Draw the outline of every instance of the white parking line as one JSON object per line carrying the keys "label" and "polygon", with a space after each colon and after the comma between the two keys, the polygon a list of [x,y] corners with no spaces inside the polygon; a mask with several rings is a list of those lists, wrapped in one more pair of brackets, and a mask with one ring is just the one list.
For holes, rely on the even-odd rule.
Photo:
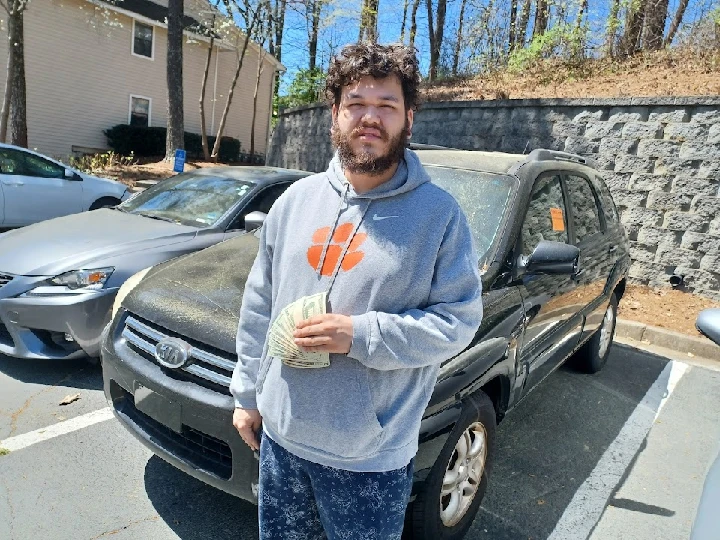
{"label": "white parking line", "polygon": [[106,407],[86,414],[39,429],[0,441],[0,448],[11,451],[16,451],[47,440],[111,419],[113,416],[112,408]]}
{"label": "white parking line", "polygon": [[660,411],[689,366],[681,362],[671,361],[666,366],[626,422],[615,439],[606,450],[590,475],[580,487],[565,510],[548,540],[571,540],[586,539],[591,533],[601,516],[609,498],[621,480],[627,468],[638,451],[642,443],[658,416]]}

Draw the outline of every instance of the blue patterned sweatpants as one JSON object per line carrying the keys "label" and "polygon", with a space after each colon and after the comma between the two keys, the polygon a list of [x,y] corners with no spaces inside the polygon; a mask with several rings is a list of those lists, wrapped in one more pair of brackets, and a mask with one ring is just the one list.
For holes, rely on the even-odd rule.
{"label": "blue patterned sweatpants", "polygon": [[402,532],[405,512],[412,488],[413,463],[394,471],[371,473],[345,471],[309,462],[288,452],[263,433],[260,452],[259,509],[260,540],[400,540]]}

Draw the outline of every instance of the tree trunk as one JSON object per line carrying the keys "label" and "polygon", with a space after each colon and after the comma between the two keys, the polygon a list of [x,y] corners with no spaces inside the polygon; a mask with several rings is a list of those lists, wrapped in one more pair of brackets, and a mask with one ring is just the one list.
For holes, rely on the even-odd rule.
{"label": "tree trunk", "polygon": [[443,38],[446,9],[446,0],[438,0],[437,9],[437,20],[434,26],[433,21],[432,0],[426,0],[428,16],[428,29],[430,45],[430,62],[428,79],[432,81],[436,79]]}
{"label": "tree trunk", "polygon": [[401,26],[400,37],[400,42],[404,44],[405,38],[405,33],[407,17],[408,4],[409,4],[408,0],[404,0],[403,17]]}
{"label": "tree trunk", "polygon": [[[517,4],[517,0],[511,0],[510,7],[510,19],[509,36],[509,40],[508,49],[512,51],[513,50],[516,38],[515,37],[516,26]],[[462,20],[462,14],[461,16],[461,22]],[[464,8],[464,1],[463,6]]]}
{"label": "tree trunk", "polygon": [[8,59],[6,73],[6,83],[2,108],[0,115],[0,142],[3,143],[7,142],[7,133],[10,108],[10,101],[13,83],[12,76],[14,72],[14,64],[15,56],[12,52],[13,48],[13,38],[9,31],[8,34]]}
{"label": "tree trunk", "polygon": [[541,35],[545,32],[547,28],[548,18],[548,4],[547,0],[537,0],[535,17],[532,36],[535,37]]}
{"label": "tree trunk", "polygon": [[575,26],[576,29],[579,30],[582,24],[583,17],[588,8],[588,0],[582,0],[578,13]]}
{"label": "tree trunk", "polygon": [[670,46],[682,21],[684,14],[690,0],[680,0],[677,10],[669,28],[667,36],[664,41],[663,45],[666,47]]}
{"label": "tree trunk", "polygon": [[520,20],[515,33],[516,42],[515,43],[516,48],[523,48],[525,45],[527,30],[531,8],[531,0],[525,0],[521,14]]}
{"label": "tree trunk", "polygon": [[643,40],[643,48],[647,50],[659,50],[663,45],[663,38],[665,26],[667,18],[668,6],[668,0],[649,0],[646,5],[645,20],[645,34]]}
{"label": "tree trunk", "polygon": [[362,6],[359,37],[359,41],[363,41],[365,40],[374,43],[376,43],[378,39],[377,20],[379,5],[379,0],[363,0]]}
{"label": "tree trunk", "polygon": [[165,160],[173,160],[176,149],[184,149],[183,72],[183,17],[184,11],[183,0],[169,0],[167,23],[168,28],[167,47],[167,60],[166,67],[168,98],[166,151]]}
{"label": "tree trunk", "polygon": [[420,0],[414,0],[413,7],[411,15],[411,25],[410,32],[409,47],[414,50],[414,44],[417,31],[417,12],[420,4]]}
{"label": "tree trunk", "polygon": [[10,116],[9,120],[10,128],[10,144],[23,147],[28,147],[27,117],[26,86],[24,56],[24,12],[27,4],[18,0],[13,0],[13,6],[8,18],[8,26],[10,53],[13,57],[12,62],[12,71],[10,75]]}
{"label": "tree trunk", "polygon": [[231,84],[216,136],[215,143],[212,152],[211,158],[217,160],[219,152],[221,140],[234,94],[234,91],[242,68],[245,55],[249,44],[250,36],[254,29],[258,16],[257,12],[253,15],[253,19],[246,30],[245,37],[242,49],[238,57],[237,68],[232,80]]}
{"label": "tree trunk", "polygon": [[271,39],[270,43],[269,52],[279,61],[281,61],[282,44],[287,0],[276,0],[273,10],[272,18],[274,39]]}
{"label": "tree trunk", "polygon": [[605,44],[605,54],[610,57],[614,57],[615,53],[617,33],[617,30],[619,26],[619,20],[620,0],[613,0],[608,19]]}
{"label": "tree trunk", "polygon": [[434,56],[435,54],[435,37],[433,17],[433,11],[432,0],[425,0],[427,11],[428,34],[430,49],[430,63],[428,75],[428,80],[432,82],[435,78],[436,69]]}
{"label": "tree trunk", "polygon": [[204,104],[208,77],[214,45],[214,34],[211,34],[210,41],[203,77],[201,88],[201,93],[199,103],[201,126],[201,136],[203,153],[205,161],[210,161],[210,150],[209,150],[205,115]]}
{"label": "tree trunk", "polygon": [[640,39],[642,32],[646,10],[647,0],[639,0],[636,8],[628,12],[625,30],[620,46],[620,54],[624,56],[632,56],[640,47]]}
{"label": "tree trunk", "polygon": [[259,87],[263,70],[264,56],[264,50],[259,54],[258,69],[256,75],[256,80],[253,98],[253,109],[250,136],[250,150],[251,160],[255,153],[255,128],[257,112],[257,104]]}
{"label": "tree trunk", "polygon": [[461,5],[459,16],[459,20],[457,33],[454,53],[453,60],[453,65],[452,72],[453,76],[457,76],[458,71],[459,59],[461,48],[463,29],[464,13],[466,4],[466,0],[462,0]]}
{"label": "tree trunk", "polygon": [[309,66],[310,72],[314,70],[316,66],[317,53],[318,37],[320,17],[322,8],[322,0],[315,0],[312,2],[308,3],[309,12],[308,17],[311,23],[311,29],[309,43]]}

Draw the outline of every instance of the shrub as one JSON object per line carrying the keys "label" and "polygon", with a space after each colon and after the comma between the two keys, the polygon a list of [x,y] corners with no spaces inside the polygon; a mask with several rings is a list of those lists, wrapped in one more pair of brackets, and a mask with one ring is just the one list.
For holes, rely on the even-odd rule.
{"label": "shrub", "polygon": [[113,151],[91,155],[86,155],[79,157],[70,157],[68,161],[70,166],[87,174],[94,174],[118,167],[125,166],[129,166],[135,164],[134,153],[131,151],[129,156],[123,156]]}
{"label": "shrub", "polygon": [[[111,149],[121,155],[128,155],[132,153],[137,156],[156,156],[165,155],[166,143],[166,127],[144,127],[119,124],[104,131]],[[224,162],[235,162],[239,160],[241,144],[239,140],[231,137],[224,136],[221,140],[218,159]],[[202,149],[202,138],[200,134],[185,132],[184,137],[184,144],[188,159],[200,159],[204,157]],[[208,139],[208,144],[211,151],[217,138],[211,135]]]}

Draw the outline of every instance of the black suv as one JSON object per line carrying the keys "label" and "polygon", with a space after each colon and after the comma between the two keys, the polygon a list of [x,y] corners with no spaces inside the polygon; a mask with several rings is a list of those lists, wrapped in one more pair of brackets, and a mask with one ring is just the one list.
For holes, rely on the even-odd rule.
{"label": "black suv", "polygon": [[[472,523],[486,489],[497,423],[544,378],[571,356],[579,369],[592,373],[603,368],[613,339],[618,301],[623,295],[629,263],[628,241],[609,192],[598,172],[583,157],[541,149],[525,155],[423,148],[417,152],[434,182],[455,196],[468,217],[477,246],[483,285],[484,318],[471,345],[455,358],[443,359],[438,381],[422,422],[412,501],[407,514],[406,534],[415,538],[461,538]],[[121,422],[156,454],[194,477],[249,501],[256,501],[258,458],[243,442],[231,424],[234,403],[228,387],[236,360],[235,339],[243,287],[258,247],[256,235],[246,235],[153,267],[130,281],[118,292],[115,316],[107,329],[102,348],[105,392]],[[262,216],[252,215],[247,227],[260,223]]]}

